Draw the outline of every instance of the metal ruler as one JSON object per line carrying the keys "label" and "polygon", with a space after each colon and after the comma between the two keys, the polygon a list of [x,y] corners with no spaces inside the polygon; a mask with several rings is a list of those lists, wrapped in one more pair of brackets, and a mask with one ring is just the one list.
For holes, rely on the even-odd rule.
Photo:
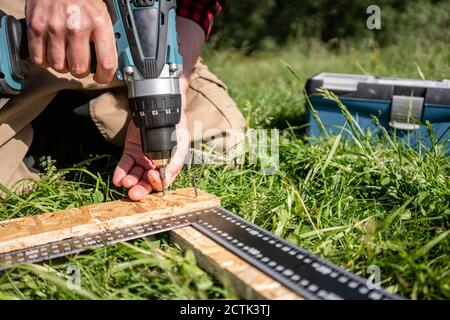
{"label": "metal ruler", "polygon": [[404,299],[399,296],[391,294],[380,288],[373,288],[367,280],[326,261],[311,253],[290,243],[222,208],[217,207],[174,216],[132,226],[91,235],[67,239],[26,249],[0,254],[0,271],[18,263],[36,263],[80,252],[90,248],[126,241],[190,225],[206,235],[279,282],[306,299],[352,299],[391,300]]}

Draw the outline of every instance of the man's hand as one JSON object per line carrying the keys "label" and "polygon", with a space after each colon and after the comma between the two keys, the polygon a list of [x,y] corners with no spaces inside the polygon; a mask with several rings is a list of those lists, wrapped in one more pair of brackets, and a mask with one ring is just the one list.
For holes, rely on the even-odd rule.
{"label": "man's hand", "polygon": [[29,51],[32,62],[43,68],[51,67],[56,71],[62,73],[70,72],[74,77],[83,78],[89,75],[91,60],[91,51],[90,46],[92,42],[95,47],[97,66],[94,80],[100,83],[108,83],[113,79],[117,66],[117,55],[113,27],[105,3],[101,0],[26,0],[26,19],[28,27]]}
{"label": "man's hand", "polygon": [[[129,189],[128,194],[130,199],[134,201],[138,201],[142,199],[149,193],[153,191],[162,191],[162,182],[160,178],[159,168],[156,167],[150,159],[146,157],[142,151],[140,135],[140,129],[136,127],[132,121],[130,121],[125,142],[125,146],[123,155],[116,168],[113,177],[113,184],[119,187],[122,186]],[[190,137],[187,129],[186,116],[182,112],[181,120],[177,127],[177,148],[170,162],[166,167],[165,186],[169,186],[179,174],[182,168],[189,149]]]}

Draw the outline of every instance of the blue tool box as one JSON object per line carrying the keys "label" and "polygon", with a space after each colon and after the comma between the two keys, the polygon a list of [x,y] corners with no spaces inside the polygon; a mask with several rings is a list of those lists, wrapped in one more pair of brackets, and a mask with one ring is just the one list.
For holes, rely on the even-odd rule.
{"label": "blue tool box", "polygon": [[[382,78],[373,76],[330,73],[320,73],[308,79],[305,88],[310,101],[328,132],[332,134],[340,133],[345,136],[349,136],[348,126],[346,120],[337,103],[322,96],[317,90],[323,87],[336,94],[358,123],[362,130],[370,130],[373,137],[380,133],[380,128],[373,119],[374,115],[381,125],[413,147],[417,147],[419,143],[426,146],[431,146],[430,131],[425,124],[427,122],[431,123],[433,139],[445,145],[448,153],[450,146],[450,80],[437,81]],[[308,109],[309,134],[314,137],[322,136],[322,132],[310,108]]]}

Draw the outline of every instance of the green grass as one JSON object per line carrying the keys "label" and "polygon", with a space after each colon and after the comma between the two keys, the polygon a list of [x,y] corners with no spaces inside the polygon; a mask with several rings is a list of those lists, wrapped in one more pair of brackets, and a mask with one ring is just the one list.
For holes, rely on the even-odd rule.
{"label": "green grass", "polygon": [[[205,60],[212,70],[224,80],[253,128],[283,128],[280,139],[280,170],[278,175],[264,175],[259,164],[245,164],[237,170],[210,165],[192,168],[180,176],[174,187],[189,187],[191,174],[197,175],[199,187],[221,197],[224,207],[269,230],[359,275],[368,277],[367,268],[373,265],[380,266],[382,284],[389,290],[414,299],[450,299],[450,293],[450,159],[439,144],[427,153],[411,150],[387,136],[373,143],[364,135],[350,142],[340,136],[308,142],[301,127],[304,123],[305,101],[301,86],[308,77],[321,71],[377,74],[384,76],[438,79],[450,75],[450,47],[438,44],[429,49],[413,45],[384,48],[349,48],[333,53],[315,42],[286,48],[275,53],[259,53],[251,57],[245,57],[236,52],[207,52]],[[139,240],[129,245],[123,244],[94,250],[66,259],[38,266],[21,266],[0,275],[0,297],[25,299],[100,298],[164,299],[179,298],[233,298],[232,294],[198,268],[190,252],[183,255],[176,246],[168,244],[163,235],[153,241]],[[123,191],[112,187],[110,176],[115,160],[108,157],[101,157],[64,171],[56,171],[48,160],[43,167],[47,172],[33,193],[22,196],[7,194],[0,207],[0,220],[116,199],[123,197]],[[80,269],[81,289],[67,288],[67,268],[75,265]],[[299,76],[300,84],[286,67],[287,65]]]}

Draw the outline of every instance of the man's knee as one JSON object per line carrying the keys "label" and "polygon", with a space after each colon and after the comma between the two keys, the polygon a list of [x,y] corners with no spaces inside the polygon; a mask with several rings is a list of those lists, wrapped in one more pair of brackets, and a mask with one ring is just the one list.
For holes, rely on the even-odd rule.
{"label": "man's knee", "polygon": [[123,146],[125,140],[127,127],[131,117],[128,107],[127,92],[125,87],[119,87],[105,92],[96,98],[90,101],[89,105],[89,109],[91,117],[103,137],[107,140],[118,146]]}
{"label": "man's knee", "polygon": [[241,112],[234,101],[229,94],[226,85],[219,79],[215,75],[211,73],[207,67],[199,62],[196,66],[193,71],[187,98],[188,100],[186,111],[191,139],[194,144],[206,143],[218,151],[226,151],[234,146],[246,127],[246,122]]}
{"label": "man's knee", "polygon": [[35,180],[39,178],[37,174],[31,172],[25,164],[23,160],[31,144],[33,135],[33,129],[29,124],[14,137],[4,144],[0,146],[0,183],[9,188],[13,187],[17,187],[16,183],[21,180],[26,179],[30,179]]}

